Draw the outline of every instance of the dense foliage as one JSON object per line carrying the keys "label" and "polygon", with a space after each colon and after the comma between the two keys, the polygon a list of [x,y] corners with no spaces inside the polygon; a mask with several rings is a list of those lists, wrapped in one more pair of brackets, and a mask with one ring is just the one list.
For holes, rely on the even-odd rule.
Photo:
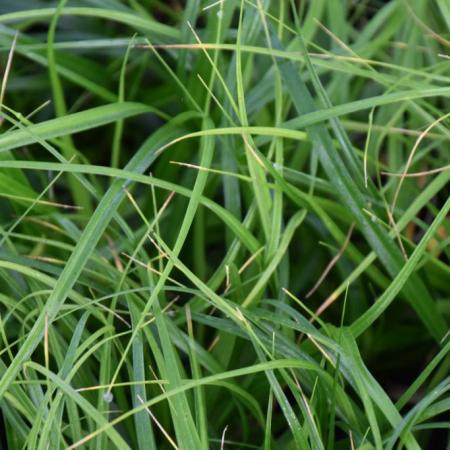
{"label": "dense foliage", "polygon": [[450,3],[446,0],[227,0],[223,1],[179,0],[1,0],[0,9],[2,63],[0,163],[0,449],[8,449],[306,449],[450,449],[450,365],[448,329],[450,314],[450,126]]}

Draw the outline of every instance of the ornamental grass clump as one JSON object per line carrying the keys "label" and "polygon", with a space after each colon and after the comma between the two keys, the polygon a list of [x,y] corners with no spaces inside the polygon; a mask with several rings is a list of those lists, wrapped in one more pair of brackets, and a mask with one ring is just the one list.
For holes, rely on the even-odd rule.
{"label": "ornamental grass clump", "polygon": [[179,450],[234,449],[394,450],[449,449],[450,393],[450,220],[450,4],[442,0],[341,1],[245,0],[202,1],[116,0],[4,1],[0,2],[1,87],[0,109],[0,449]]}

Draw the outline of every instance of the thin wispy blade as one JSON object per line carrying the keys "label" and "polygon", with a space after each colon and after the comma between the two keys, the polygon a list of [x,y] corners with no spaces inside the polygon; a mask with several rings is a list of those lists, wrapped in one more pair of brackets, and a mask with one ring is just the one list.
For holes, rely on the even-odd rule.
{"label": "thin wispy blade", "polygon": [[403,183],[404,179],[405,178],[412,163],[415,155],[422,141],[426,138],[428,134],[432,129],[443,121],[450,117],[450,113],[447,113],[435,120],[420,134],[415,143],[408,157],[402,177],[401,177],[395,192],[391,207],[392,214],[394,213]]}
{"label": "thin wispy blade", "polygon": [[[10,72],[12,67],[13,57],[15,50],[16,45],[19,32],[16,30],[8,55],[8,57],[3,76],[0,91],[0,113],[3,106],[6,89]],[[0,126],[4,119],[0,115]]]}
{"label": "thin wispy blade", "polygon": [[228,425],[227,424],[223,430],[221,440],[221,450],[224,450],[225,448],[225,437],[228,427]]}
{"label": "thin wispy blade", "polygon": [[329,273],[332,269],[337,263],[344,253],[349,244],[355,225],[353,222],[349,229],[345,238],[344,242],[336,255],[332,259],[328,264],[321,275],[317,281],[311,289],[305,296],[306,299],[312,296],[314,292],[316,292]]}
{"label": "thin wispy blade", "polygon": [[174,449],[175,450],[179,450],[179,448],[174,440],[169,434],[162,424],[161,423],[152,412],[149,407],[145,406],[144,400],[138,395],[137,397],[140,403],[146,407],[144,408],[155,423],[167,440]]}
{"label": "thin wispy blade", "polygon": [[401,177],[405,178],[412,177],[421,177],[429,175],[431,175],[443,172],[450,170],[450,164],[439,168],[422,171],[416,172],[403,173],[387,172],[383,171],[381,172],[383,175],[397,177]]}
{"label": "thin wispy blade", "polygon": [[223,7],[225,0],[219,0],[206,6],[201,9],[204,11],[206,11],[217,6]]}

